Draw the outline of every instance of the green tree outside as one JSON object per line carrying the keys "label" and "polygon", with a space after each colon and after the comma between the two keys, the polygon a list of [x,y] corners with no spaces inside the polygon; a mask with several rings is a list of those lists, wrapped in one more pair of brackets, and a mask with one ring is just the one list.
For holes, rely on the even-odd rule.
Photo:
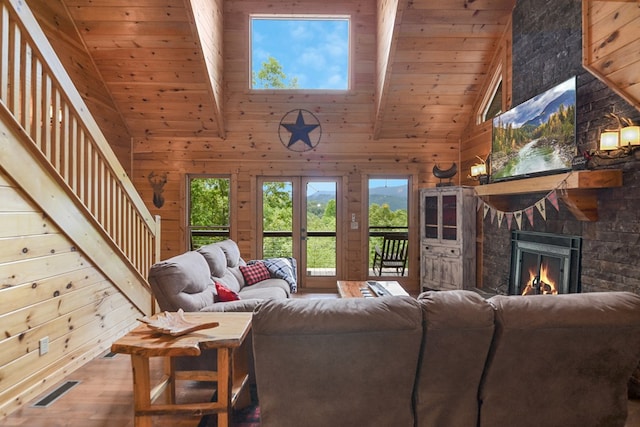
{"label": "green tree outside", "polygon": [[279,89],[295,89],[299,87],[297,78],[294,77],[289,79],[283,70],[282,66],[276,58],[270,56],[266,61],[262,63],[262,68],[257,72],[252,72],[252,87],[266,89],[272,88]]}

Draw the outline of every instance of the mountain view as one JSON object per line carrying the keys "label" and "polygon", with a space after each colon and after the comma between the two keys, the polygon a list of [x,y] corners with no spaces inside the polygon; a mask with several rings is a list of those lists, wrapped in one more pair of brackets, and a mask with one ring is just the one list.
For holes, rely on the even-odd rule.
{"label": "mountain view", "polygon": [[521,104],[493,119],[493,133],[491,159],[491,177],[493,181],[566,170],[570,167],[572,159],[576,155],[575,132],[576,96],[574,77],[561,84]]}
{"label": "mountain view", "polygon": [[[388,204],[391,211],[402,209],[406,210],[408,197],[406,184],[403,186],[391,186],[371,188],[370,191],[370,200],[372,204],[377,204],[379,205]],[[317,191],[308,197],[308,202],[316,203],[325,206],[328,201],[335,198],[335,193],[327,191]]]}

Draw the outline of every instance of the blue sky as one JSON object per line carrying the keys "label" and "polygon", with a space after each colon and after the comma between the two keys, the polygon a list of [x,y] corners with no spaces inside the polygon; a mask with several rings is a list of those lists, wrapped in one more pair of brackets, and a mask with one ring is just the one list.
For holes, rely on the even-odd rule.
{"label": "blue sky", "polygon": [[507,111],[500,115],[500,119],[503,123],[512,122],[514,128],[519,128],[527,121],[540,114],[550,102],[563,93],[571,90],[575,92],[575,78],[572,78],[527,101]]}
{"label": "blue sky", "polygon": [[348,89],[348,62],[349,32],[347,19],[335,19],[331,21],[314,19],[291,19],[257,18],[253,17],[252,22],[252,70],[257,73],[270,56],[278,60],[288,78],[297,77],[300,88],[315,89],[344,90]]}

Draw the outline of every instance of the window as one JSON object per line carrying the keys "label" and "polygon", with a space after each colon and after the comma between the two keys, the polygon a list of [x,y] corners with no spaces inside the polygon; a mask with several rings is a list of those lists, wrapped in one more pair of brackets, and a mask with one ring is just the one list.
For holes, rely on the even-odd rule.
{"label": "window", "polygon": [[275,16],[251,16],[251,89],[304,89],[347,90],[349,86],[349,18],[344,16],[328,17],[298,15],[289,17]]}
{"label": "window", "polygon": [[224,240],[230,237],[230,181],[228,177],[203,176],[193,177],[189,176],[188,181],[188,188],[189,200],[188,211],[190,246],[192,250],[204,245],[218,241]]}
{"label": "window", "polygon": [[495,91],[495,93],[491,101],[487,106],[484,112],[483,117],[483,121],[491,119],[502,113],[502,81],[500,81]]}
{"label": "window", "polygon": [[503,97],[502,72],[502,68],[500,65],[496,70],[486,93],[480,109],[480,113],[478,117],[478,124],[482,123],[495,117],[503,112],[503,108],[502,101]]}
{"label": "window", "polygon": [[[372,269],[376,246],[382,248],[384,236],[407,236],[408,230],[409,192],[410,182],[408,178],[368,178],[368,194],[369,258],[370,275],[378,275]],[[401,275],[400,271],[391,270],[383,273],[385,275]],[[403,275],[408,275],[405,270]]]}

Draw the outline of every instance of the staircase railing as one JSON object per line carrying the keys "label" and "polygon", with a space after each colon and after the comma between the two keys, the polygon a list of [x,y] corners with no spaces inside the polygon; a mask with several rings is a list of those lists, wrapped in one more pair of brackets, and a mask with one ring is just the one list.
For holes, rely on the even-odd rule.
{"label": "staircase railing", "polygon": [[25,2],[18,0],[1,0],[0,21],[0,101],[26,135],[31,142],[30,150],[37,156],[46,160],[57,173],[57,180],[65,185],[73,200],[99,228],[111,247],[129,261],[145,285],[148,269],[157,259],[159,232],[159,221],[150,214],[109,145]]}

